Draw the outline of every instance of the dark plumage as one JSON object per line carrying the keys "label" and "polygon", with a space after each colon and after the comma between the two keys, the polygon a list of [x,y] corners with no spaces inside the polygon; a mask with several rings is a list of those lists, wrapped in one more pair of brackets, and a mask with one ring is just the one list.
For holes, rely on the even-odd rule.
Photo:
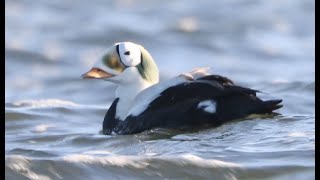
{"label": "dark plumage", "polygon": [[[231,80],[225,77],[217,75],[209,75],[198,79],[186,78],[188,81],[165,89],[158,98],[154,99],[142,113],[136,116],[129,115],[123,122],[115,118],[117,104],[120,98],[115,99],[105,116],[103,124],[103,134],[111,134],[113,130],[118,134],[132,134],[137,133],[154,128],[184,128],[208,125],[214,127],[233,120],[246,117],[252,114],[265,114],[272,113],[272,111],[282,107],[281,102],[283,100],[275,100],[263,101],[255,95],[259,91],[235,85]],[[214,113],[205,110],[205,107],[199,106],[199,103],[208,100],[214,102],[216,106]]]}

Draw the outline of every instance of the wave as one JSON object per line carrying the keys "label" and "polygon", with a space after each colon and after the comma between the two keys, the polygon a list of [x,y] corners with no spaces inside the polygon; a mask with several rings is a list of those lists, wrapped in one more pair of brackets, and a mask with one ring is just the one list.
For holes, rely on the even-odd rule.
{"label": "wave", "polygon": [[274,92],[292,93],[301,92],[315,92],[315,81],[308,82],[304,81],[288,81],[280,80],[282,81],[274,80],[276,81],[266,82],[258,82],[257,84],[257,88],[255,89],[260,89],[269,93]]}
{"label": "wave", "polygon": [[59,99],[45,99],[35,100],[29,99],[31,100],[21,100],[13,102],[6,102],[5,105],[6,109],[21,108],[30,108],[34,109],[39,108],[79,108],[94,109],[105,109],[105,106],[93,105],[85,105],[70,101],[63,100]]}
{"label": "wave", "polygon": [[7,156],[5,160],[6,176],[8,178],[26,177],[30,179],[67,179],[71,178],[82,179],[148,179],[200,179],[226,179],[230,180],[243,179],[269,178],[290,177],[286,174],[291,171],[291,177],[312,177],[314,176],[314,166],[289,165],[281,166],[259,166],[252,167],[230,162],[215,159],[205,158],[190,154],[184,154],[177,156],[145,156],[105,155],[101,156],[84,154],[72,154],[59,158],[43,159],[39,158],[35,159],[28,158],[20,155],[13,155]]}
{"label": "wave", "polygon": [[11,103],[6,103],[6,105],[8,105],[12,107],[37,107],[67,107],[65,106],[72,107],[77,107],[82,106],[73,102],[57,99],[43,99],[41,100],[23,100]]}

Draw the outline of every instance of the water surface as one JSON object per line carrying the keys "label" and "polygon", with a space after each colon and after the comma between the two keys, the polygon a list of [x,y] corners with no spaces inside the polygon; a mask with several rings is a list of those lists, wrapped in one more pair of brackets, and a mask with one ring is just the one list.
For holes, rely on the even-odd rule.
{"label": "water surface", "polygon": [[[77,1],[65,0],[43,1],[7,0],[5,7],[5,168],[6,179],[169,179],[314,179],[315,165],[315,127],[315,94],[314,65],[315,61],[314,0],[299,1],[286,0],[276,1],[227,0],[223,1],[172,1],[165,3],[159,0],[152,1],[142,0],[109,0]],[[104,115],[114,98],[115,85],[96,80],[81,80],[80,75],[89,69],[94,62],[103,54],[108,46],[118,41],[132,41],[143,45],[153,56],[159,66],[161,81],[198,67],[211,67],[214,72],[231,78],[238,84],[261,90],[270,98],[283,98],[284,107],[278,111],[281,115],[274,117],[257,118],[233,122],[219,127],[183,133],[174,130],[158,129],[134,135],[118,136],[107,136],[99,134]]]}

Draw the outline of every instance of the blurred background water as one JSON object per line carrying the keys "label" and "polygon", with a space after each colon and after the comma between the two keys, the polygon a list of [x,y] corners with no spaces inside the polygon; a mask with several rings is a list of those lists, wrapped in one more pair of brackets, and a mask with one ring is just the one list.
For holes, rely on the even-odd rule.
{"label": "blurred background water", "polygon": [[[204,0],[200,1],[124,0],[80,0],[76,1],[68,0],[34,1],[26,0],[5,0],[5,174],[7,179],[176,179],[314,179],[315,141],[315,79],[315,2],[311,0],[230,0],[218,1]],[[106,136],[99,134],[104,114],[114,98],[115,85],[106,82],[81,80],[80,75],[89,69],[111,44],[121,41],[130,41],[143,45],[152,54],[160,69],[161,81],[198,67],[211,67],[215,73],[229,77],[238,84],[258,89],[284,101],[284,107],[278,111],[282,115],[272,118],[246,120],[230,123],[217,128],[181,133],[163,129],[158,129],[136,135],[120,136]]]}

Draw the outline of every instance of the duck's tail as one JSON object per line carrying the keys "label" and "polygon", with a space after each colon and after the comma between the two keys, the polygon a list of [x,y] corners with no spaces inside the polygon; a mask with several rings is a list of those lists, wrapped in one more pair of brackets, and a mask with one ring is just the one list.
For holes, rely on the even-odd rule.
{"label": "duck's tail", "polygon": [[271,113],[275,110],[280,108],[284,106],[281,104],[279,104],[283,101],[280,99],[276,99],[278,100],[272,100],[264,101],[263,104],[264,107],[262,111],[264,111],[261,113]]}

